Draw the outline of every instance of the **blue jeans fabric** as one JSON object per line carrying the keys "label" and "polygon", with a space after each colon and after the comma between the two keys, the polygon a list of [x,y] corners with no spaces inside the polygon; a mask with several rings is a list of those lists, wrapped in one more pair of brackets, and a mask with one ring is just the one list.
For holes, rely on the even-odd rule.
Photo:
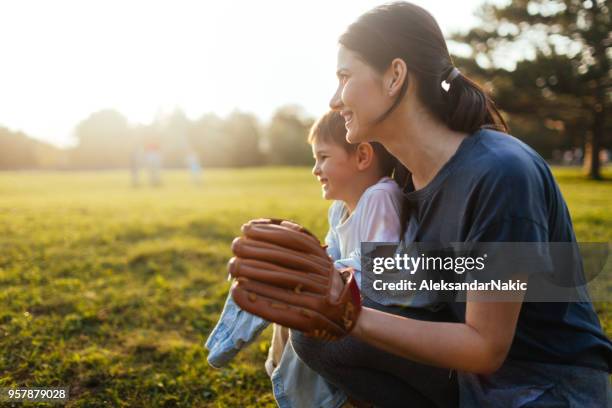
{"label": "blue jeans fabric", "polygon": [[223,310],[215,327],[209,336],[205,344],[205,348],[209,350],[207,360],[210,365],[215,368],[219,368],[228,364],[242,348],[251,343],[269,324],[269,322],[259,317],[242,310],[234,301],[230,294],[228,295]]}
{"label": "blue jeans fabric", "polygon": [[492,406],[502,408],[547,408],[612,407],[612,390],[607,372],[585,367],[522,361],[506,361],[500,370],[491,375],[482,376],[466,373],[459,373],[458,378],[460,393],[460,407],[470,407]]}
{"label": "blue jeans fabric", "polygon": [[339,408],[346,402],[347,398],[346,394],[333,385],[328,382],[316,372],[311,369],[302,361],[294,350],[290,340],[288,341],[278,366],[273,372],[271,377],[274,395],[277,403],[281,408]]}
{"label": "blue jeans fabric", "polygon": [[[334,386],[328,383],[300,360],[289,341],[281,357],[279,365],[274,369],[271,378],[275,398],[280,408],[339,408],[346,400],[346,395]],[[241,309],[229,294],[218,322],[206,341],[205,346],[209,351],[207,360],[210,365],[216,368],[220,368],[228,364],[242,348],[253,342],[270,323],[263,319]]]}

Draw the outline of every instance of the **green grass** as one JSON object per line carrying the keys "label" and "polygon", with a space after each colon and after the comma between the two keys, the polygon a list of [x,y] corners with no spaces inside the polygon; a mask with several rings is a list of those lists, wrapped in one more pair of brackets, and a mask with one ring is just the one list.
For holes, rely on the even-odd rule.
{"label": "green grass", "polygon": [[[274,406],[269,382],[262,367],[271,335],[267,330],[259,341],[244,351],[227,369],[215,370],[208,367],[202,343],[216,322],[228,289],[225,265],[230,256],[229,246],[242,222],[254,217],[269,216],[292,218],[324,237],[327,203],[320,198],[320,189],[306,168],[268,168],[206,171],[202,186],[191,185],[187,172],[166,172],[161,187],[130,188],[128,172],[72,173],[0,172],[0,373],[0,386],[70,386],[70,406]],[[575,169],[556,169],[556,174],[571,211],[579,241],[612,241],[612,182],[586,182]],[[612,332],[612,307],[598,303],[597,308],[608,335]]]}

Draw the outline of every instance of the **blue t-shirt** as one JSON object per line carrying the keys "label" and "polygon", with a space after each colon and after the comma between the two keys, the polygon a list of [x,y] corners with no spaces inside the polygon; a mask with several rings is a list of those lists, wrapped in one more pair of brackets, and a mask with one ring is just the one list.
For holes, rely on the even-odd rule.
{"label": "blue t-shirt", "polygon": [[[546,162],[532,149],[514,137],[488,129],[481,129],[464,140],[455,154],[428,185],[417,191],[409,185],[405,195],[411,215],[405,237],[408,242],[576,242],[571,220],[566,204]],[[568,302],[546,303],[525,302],[522,306],[508,360],[516,360],[584,366],[612,372],[612,344],[602,331],[598,318],[590,302]],[[459,322],[465,320],[465,303],[453,302],[449,306]]]}

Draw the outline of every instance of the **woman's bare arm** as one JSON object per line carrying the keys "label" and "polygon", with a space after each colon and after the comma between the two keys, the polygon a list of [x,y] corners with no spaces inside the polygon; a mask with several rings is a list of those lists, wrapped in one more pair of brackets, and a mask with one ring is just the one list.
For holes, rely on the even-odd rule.
{"label": "woman's bare arm", "polygon": [[[429,365],[482,374],[488,374],[497,370],[505,360],[513,339],[524,293],[520,292],[513,292],[511,301],[487,301],[487,299],[499,299],[499,293],[475,292],[468,294],[465,323],[453,323],[422,321],[390,314],[369,308],[363,308],[352,334],[371,345],[394,354]],[[478,301],[473,300],[478,296]]]}

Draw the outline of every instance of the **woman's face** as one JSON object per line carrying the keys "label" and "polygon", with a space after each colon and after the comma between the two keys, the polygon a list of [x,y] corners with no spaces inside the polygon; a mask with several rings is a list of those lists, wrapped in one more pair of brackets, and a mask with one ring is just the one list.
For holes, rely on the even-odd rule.
{"label": "woman's face", "polygon": [[358,54],[340,45],[337,60],[337,74],[339,82],[338,87],[330,102],[330,107],[334,110],[339,111],[344,118],[347,131],[346,138],[348,142],[353,143],[368,141],[376,141],[372,137],[376,121],[390,107],[389,96],[385,94],[382,76],[360,58]]}

